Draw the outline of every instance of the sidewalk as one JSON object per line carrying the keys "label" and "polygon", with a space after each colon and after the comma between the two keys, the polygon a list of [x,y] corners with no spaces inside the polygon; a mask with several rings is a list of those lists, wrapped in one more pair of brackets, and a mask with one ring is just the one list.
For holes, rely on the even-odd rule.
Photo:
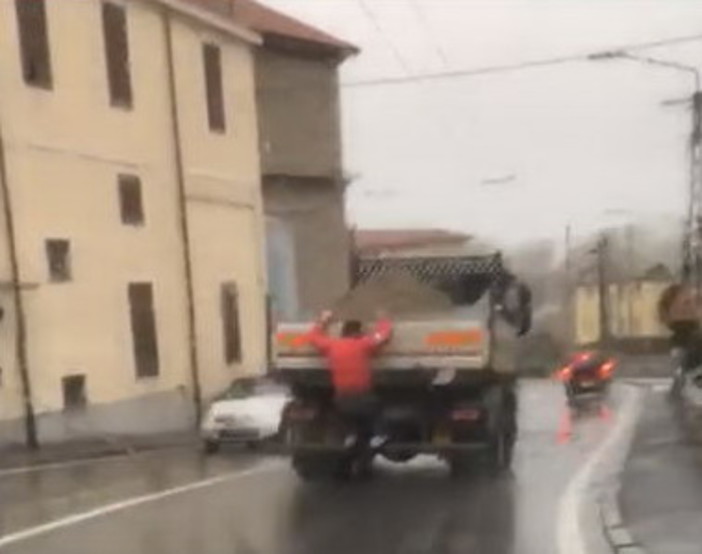
{"label": "sidewalk", "polygon": [[622,477],[620,499],[622,515],[633,538],[649,554],[702,554],[702,441],[683,430],[676,420],[664,391],[651,389],[644,402],[644,409]]}
{"label": "sidewalk", "polygon": [[198,443],[198,436],[193,432],[182,432],[153,435],[135,436],[114,436],[92,439],[84,439],[66,442],[43,445],[39,451],[28,451],[23,445],[15,445],[0,447],[0,471],[27,466],[69,462],[77,460],[126,455],[151,450],[181,447],[191,447],[195,448]]}

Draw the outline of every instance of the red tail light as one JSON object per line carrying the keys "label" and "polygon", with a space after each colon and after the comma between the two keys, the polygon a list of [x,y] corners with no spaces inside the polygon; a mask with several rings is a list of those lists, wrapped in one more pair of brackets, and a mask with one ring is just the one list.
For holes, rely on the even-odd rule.
{"label": "red tail light", "polygon": [[558,378],[563,381],[566,381],[570,379],[573,375],[573,368],[570,366],[565,366],[558,371]]}
{"label": "red tail light", "polygon": [[479,408],[471,407],[460,407],[452,410],[451,415],[451,421],[474,422],[479,420],[481,416],[481,411]]}
{"label": "red tail light", "polygon": [[609,360],[601,365],[599,369],[600,376],[603,378],[607,378],[611,376],[614,370],[616,365],[613,360]]}

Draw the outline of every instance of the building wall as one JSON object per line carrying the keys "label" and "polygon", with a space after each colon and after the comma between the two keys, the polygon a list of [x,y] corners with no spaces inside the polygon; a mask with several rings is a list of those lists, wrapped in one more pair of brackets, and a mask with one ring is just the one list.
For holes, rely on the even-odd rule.
{"label": "building wall", "polygon": [[339,177],[342,171],[338,78],[335,64],[329,61],[295,57],[267,49],[260,49],[256,57],[256,70],[257,92],[260,109],[260,138],[263,173],[270,175],[281,175]]}
{"label": "building wall", "polygon": [[[670,283],[653,281],[639,281],[630,283],[609,285],[610,330],[613,337],[659,338],[668,336],[668,331],[658,320],[657,305],[660,294]],[[575,300],[575,313],[576,343],[581,344],[596,342],[600,337],[599,312],[599,294],[597,285],[584,285],[577,288]]]}
{"label": "building wall", "polygon": [[[310,182],[303,179],[283,178],[264,178],[264,192],[267,216],[281,219],[293,239],[287,242],[292,251],[285,258],[294,260],[295,274],[294,282],[286,281],[276,290],[271,291],[274,301],[277,294],[284,295],[290,286],[294,286],[297,294],[297,311],[292,318],[309,318],[321,310],[330,307],[334,301],[348,290],[350,273],[349,263],[350,259],[349,234],[344,223],[344,210],[343,199],[332,183],[318,180]],[[292,315],[283,311],[278,316],[283,317]],[[277,270],[279,278],[282,268]]]}
{"label": "building wall", "polygon": [[[269,237],[279,251],[284,242],[291,251],[285,254],[278,253],[278,265],[268,269],[276,275],[271,277],[273,306],[280,318],[309,318],[316,312],[330,305],[348,289],[350,246],[344,211],[344,189],[341,181],[342,169],[337,64],[327,60],[296,57],[268,49],[261,49],[256,56],[256,77],[265,208],[266,216],[278,220],[278,228],[285,228],[291,240]],[[293,259],[295,275],[287,277]],[[296,299],[288,299],[291,288],[295,290]]]}
{"label": "building wall", "polygon": [[[193,32],[190,25],[181,25],[174,27],[175,63],[177,69],[177,90],[183,137],[183,151],[193,260],[199,363],[202,376],[203,393],[206,398],[219,391],[235,377],[242,374],[263,371],[265,360],[265,317],[264,234],[252,50],[202,28]],[[212,42],[222,45],[222,61],[226,122],[226,132],[211,132],[208,126],[201,47],[203,42]],[[229,365],[225,362],[220,304],[221,284],[232,281],[236,283],[239,293],[242,328],[243,358],[241,363]]]}
{"label": "building wall", "polygon": [[[175,154],[167,75],[165,28],[160,12],[149,2],[126,2],[133,103],[131,110],[109,105],[100,4],[97,0],[46,2],[54,90],[33,89],[22,81],[14,2],[0,2],[0,107],[22,280],[34,286],[23,293],[27,323],[29,365],[41,438],[48,440],[102,432],[138,432],[182,428],[193,422],[192,383],[188,353],[187,300]],[[178,16],[173,23],[175,60],[195,282],[198,347],[204,394],[209,394],[240,372],[254,370],[263,356],[263,289],[261,263],[262,230],[251,47]],[[158,377],[136,378],[127,288],[134,281],[153,282],[160,368]],[[204,105],[204,85],[201,41],[209,39],[221,44],[229,126],[227,135],[210,137]],[[240,283],[245,357],[241,366],[227,367],[216,357],[221,350],[221,322],[218,296],[219,282],[232,279]],[[0,328],[5,383],[0,389],[0,419],[19,418],[17,367],[10,355],[15,327],[11,310]],[[118,173],[137,174],[141,179],[145,216],[144,226],[124,226],[120,220],[117,187]],[[49,282],[44,242],[48,237],[71,240],[72,280],[60,283]],[[62,376],[75,373],[87,375],[88,409],[77,413],[63,413]],[[9,280],[5,253],[0,262],[1,281]],[[2,290],[0,296],[6,311],[11,305],[10,292]]]}

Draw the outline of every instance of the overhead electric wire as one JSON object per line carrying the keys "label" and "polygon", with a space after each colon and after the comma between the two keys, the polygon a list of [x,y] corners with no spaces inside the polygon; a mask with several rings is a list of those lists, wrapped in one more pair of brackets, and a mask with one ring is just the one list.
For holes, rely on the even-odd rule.
{"label": "overhead electric wire", "polygon": [[374,27],[376,31],[382,38],[398,63],[406,74],[410,75],[411,71],[407,62],[395,44],[387,35],[375,14],[370,8],[365,0],[357,0],[357,4]]}
{"label": "overhead electric wire", "polygon": [[[589,61],[592,52],[570,55],[497,65],[420,74],[372,79],[346,82],[341,85],[348,88],[400,84],[441,80],[514,72],[560,65],[577,61]],[[696,34],[651,41],[598,49],[602,51],[627,51],[631,52],[681,44],[702,41],[702,34]]]}
{"label": "overhead electric wire", "polygon": [[431,44],[434,51],[445,67],[449,66],[446,54],[438,40],[436,39],[428,22],[425,14],[420,5],[418,0],[407,0],[408,4],[416,16],[424,30],[428,40]]}

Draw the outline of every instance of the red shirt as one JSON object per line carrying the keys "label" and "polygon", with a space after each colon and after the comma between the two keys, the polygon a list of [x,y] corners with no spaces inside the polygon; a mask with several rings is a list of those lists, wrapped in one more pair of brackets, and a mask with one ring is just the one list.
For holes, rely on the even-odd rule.
{"label": "red shirt", "polygon": [[389,320],[380,320],[372,333],[355,337],[343,337],[337,338],[329,337],[322,326],[316,324],[310,333],[309,340],[320,352],[326,356],[331,373],[333,386],[337,393],[355,393],[369,391],[372,385],[371,372],[371,359],[381,345],[389,340],[393,326]]}

